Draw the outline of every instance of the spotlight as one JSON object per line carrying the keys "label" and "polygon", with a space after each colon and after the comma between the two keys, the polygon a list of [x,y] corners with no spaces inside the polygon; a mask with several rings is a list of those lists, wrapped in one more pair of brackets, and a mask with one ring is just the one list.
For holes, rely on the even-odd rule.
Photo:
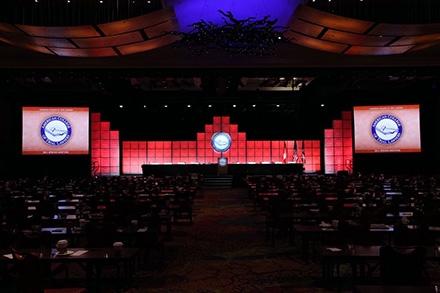
{"label": "spotlight", "polygon": [[147,105],[143,105],[143,108],[147,108]]}
{"label": "spotlight", "polygon": [[147,4],[151,4],[151,1],[149,0],[147,2]]}
{"label": "spotlight", "polygon": [[103,0],[99,0],[99,3],[102,4],[103,4]]}
{"label": "spotlight", "polygon": [[253,104],[252,107],[255,108],[256,106],[256,104]]}
{"label": "spotlight", "polygon": [[169,105],[164,105],[164,108],[167,108],[168,106]]}
{"label": "spotlight", "polygon": [[72,1],[68,0],[67,1],[67,3],[70,3]]}
{"label": "spotlight", "polygon": [[189,104],[188,103],[187,108],[191,108],[191,105]]}
{"label": "spotlight", "polygon": [[231,106],[234,108],[236,108],[236,105],[234,104]]}
{"label": "spotlight", "polygon": [[208,108],[212,108],[212,105],[210,104],[209,103]]}
{"label": "spotlight", "polygon": [[278,104],[275,106],[278,108],[281,106]]}
{"label": "spotlight", "polygon": [[121,109],[125,107],[121,104],[122,105],[119,105],[120,110]]}
{"label": "spotlight", "polygon": [[324,107],[325,107],[325,104],[322,104],[319,106]]}
{"label": "spotlight", "polygon": [[35,4],[36,3],[40,2],[38,0],[34,0]]}

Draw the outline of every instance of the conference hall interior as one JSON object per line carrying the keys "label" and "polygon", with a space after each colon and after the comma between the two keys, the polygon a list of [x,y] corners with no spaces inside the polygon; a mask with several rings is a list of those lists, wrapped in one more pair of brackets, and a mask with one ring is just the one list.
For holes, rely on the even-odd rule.
{"label": "conference hall interior", "polygon": [[298,293],[440,292],[440,0],[5,0],[0,4],[0,292],[46,293],[241,292]]}

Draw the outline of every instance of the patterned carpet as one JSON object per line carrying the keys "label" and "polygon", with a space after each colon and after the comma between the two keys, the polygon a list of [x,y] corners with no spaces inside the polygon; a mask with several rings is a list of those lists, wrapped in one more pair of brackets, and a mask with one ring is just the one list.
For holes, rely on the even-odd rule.
{"label": "patterned carpet", "polygon": [[244,188],[230,190],[210,190],[202,191],[200,197],[195,200],[195,215],[193,224],[181,224],[173,231],[174,239],[166,244],[166,260],[159,270],[142,271],[136,277],[135,287],[128,292],[261,292],[325,292],[314,288],[321,272],[319,264],[307,263],[300,259],[296,248],[285,241],[278,241],[274,247],[265,239],[264,224],[264,218],[260,211],[256,211],[247,196],[247,192]]}

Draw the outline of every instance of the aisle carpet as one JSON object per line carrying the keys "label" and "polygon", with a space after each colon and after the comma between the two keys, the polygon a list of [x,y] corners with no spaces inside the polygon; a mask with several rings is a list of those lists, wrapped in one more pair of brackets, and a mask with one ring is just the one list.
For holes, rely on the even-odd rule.
{"label": "aisle carpet", "polygon": [[199,197],[195,201],[195,215],[193,224],[180,224],[173,230],[173,240],[166,244],[166,257],[161,269],[157,270],[144,271],[137,274],[135,285],[129,292],[262,292],[323,292],[313,288],[319,277],[321,272],[318,264],[304,262],[298,255],[297,249],[283,240],[277,241],[274,246],[266,238],[264,230],[264,218],[261,211],[255,209],[252,203],[247,197],[246,189],[235,188],[230,190],[210,190],[202,191]]}

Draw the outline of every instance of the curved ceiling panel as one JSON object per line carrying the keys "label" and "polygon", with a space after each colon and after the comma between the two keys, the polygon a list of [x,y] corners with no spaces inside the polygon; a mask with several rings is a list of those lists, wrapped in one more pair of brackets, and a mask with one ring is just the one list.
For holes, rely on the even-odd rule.
{"label": "curved ceiling panel", "polygon": [[292,18],[285,36],[293,43],[314,49],[335,53],[351,55],[387,55],[402,54],[413,51],[425,49],[437,44],[440,40],[440,24],[403,24],[405,25],[395,24],[377,23],[344,17],[325,12],[307,6],[301,5]]}
{"label": "curved ceiling panel", "polygon": [[0,23],[0,41],[8,44],[42,53],[70,57],[108,57],[138,53],[154,49],[174,43],[179,37],[169,33],[178,30],[178,26],[173,9],[164,9],[155,12],[121,21],[117,21],[105,24],[67,27],[47,27],[23,25],[15,25]]}

